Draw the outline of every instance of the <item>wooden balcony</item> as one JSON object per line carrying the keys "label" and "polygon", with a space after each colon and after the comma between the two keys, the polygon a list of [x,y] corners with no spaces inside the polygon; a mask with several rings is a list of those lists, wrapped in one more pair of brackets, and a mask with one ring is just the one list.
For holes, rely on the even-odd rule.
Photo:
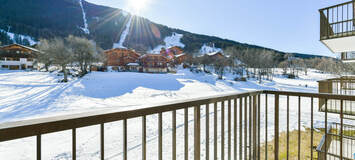
{"label": "wooden balcony", "polygon": [[[319,81],[318,80],[319,86],[319,93],[327,93],[331,94],[344,95],[355,96],[355,77],[351,76],[342,76],[344,77],[330,79]],[[331,99],[333,100],[320,99],[319,106],[319,111],[325,112],[325,105],[327,105],[328,112],[333,113],[339,114],[340,113],[341,103],[339,100]],[[347,119],[355,119],[355,101],[343,101],[343,113]]]}
{"label": "wooden balcony", "polygon": [[351,1],[332,6],[325,8],[319,10],[320,14],[320,38],[321,42],[325,45],[334,53],[350,52],[355,51],[355,46],[353,45],[355,41],[355,22],[354,1]]}
{"label": "wooden balcony", "polygon": [[[141,131],[141,156],[143,160],[147,160],[147,144],[151,142],[147,140],[147,124],[147,116],[157,115],[157,137],[154,141],[157,141],[155,157],[162,160],[164,152],[170,154],[173,160],[192,157],[196,160],[205,159],[275,159],[309,159],[317,156],[316,147],[319,143],[314,140],[315,120],[324,122],[324,128],[329,128],[330,122],[327,104],[324,111],[319,113],[314,106],[322,99],[340,101],[340,111],[338,115],[340,132],[345,126],[343,120],[344,111],[343,107],[344,101],[355,101],[355,96],[349,95],[342,95],[276,91],[268,91],[264,90],[244,93],[227,94],[187,100],[151,106],[140,109],[121,111],[109,110],[39,119],[5,123],[0,124],[0,143],[7,141],[31,137],[35,139],[36,159],[41,160],[42,156],[44,136],[50,133],[57,133],[63,131],[71,131],[71,155],[71,159],[77,159],[77,136],[80,128],[99,125],[99,139],[97,146],[100,146],[100,159],[108,158],[105,152],[105,124],[119,121],[123,122],[121,134],[123,138],[123,146],[116,146],[123,149],[123,160],[132,159],[137,159],[137,157],[128,157],[127,133],[131,127],[127,122],[139,119]],[[171,124],[171,144],[163,140],[163,124]],[[343,153],[345,152],[343,139],[339,138],[339,159],[343,159]],[[184,143],[182,157],[178,157],[177,150],[177,141]],[[304,126],[310,129],[310,138],[304,138],[301,131]],[[183,126],[183,136],[178,140],[177,133],[178,126]],[[289,136],[291,128],[296,130],[297,138],[291,140]],[[331,133],[328,129],[325,133],[324,144],[328,144]],[[325,157],[332,156],[327,148],[319,150]],[[182,124],[178,124],[177,117],[177,111],[182,111]],[[193,110],[193,120],[188,120],[189,110]],[[280,139],[281,132],[286,132],[286,139]],[[193,131],[188,127],[189,122],[193,124]],[[281,141],[286,141],[285,146],[280,145]],[[170,120],[166,121],[165,115],[169,115]],[[14,148],[17,152],[21,152],[21,148]],[[292,146],[290,141],[298,142]],[[193,143],[193,147],[189,149],[189,144]],[[291,158],[291,153],[296,155]],[[193,136],[188,137],[193,132]],[[302,144],[306,144],[306,149]],[[274,140],[270,141],[271,136]]]}

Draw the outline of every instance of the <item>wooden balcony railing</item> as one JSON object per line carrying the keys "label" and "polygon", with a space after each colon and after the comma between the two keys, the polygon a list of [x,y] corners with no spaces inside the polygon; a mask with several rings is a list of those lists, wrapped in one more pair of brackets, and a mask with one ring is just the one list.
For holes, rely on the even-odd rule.
{"label": "wooden balcony railing", "polygon": [[[355,96],[355,77],[351,76],[342,76],[344,77],[328,79],[320,81],[318,81],[319,85],[319,93],[325,93],[341,95],[350,95]],[[344,101],[344,115],[348,118],[355,118],[355,102],[353,101]],[[328,112],[333,113],[339,113],[340,111],[340,101],[338,100],[328,100],[327,102],[328,108]],[[325,99],[320,99],[319,106],[319,111],[324,111],[325,109]]]}
{"label": "wooden balcony railing", "polygon": [[[99,125],[100,135],[100,154],[101,160],[105,159],[105,124],[111,122],[122,121],[123,148],[123,159],[138,159],[134,157],[128,157],[127,133],[130,128],[127,121],[134,118],[140,118],[142,122],[141,128],[142,144],[141,156],[143,160],[147,159],[147,130],[147,115],[158,115],[158,125],[157,151],[156,155],[157,159],[163,159],[163,150],[168,150],[174,160],[183,158],[177,156],[177,141],[182,141],[184,145],[184,158],[194,157],[195,160],[206,159],[272,159],[306,159],[317,156],[315,148],[319,143],[314,141],[315,119],[324,121],[324,128],[328,128],[330,114],[327,111],[327,103],[325,103],[325,112],[318,112],[313,106],[317,104],[320,99],[341,101],[340,108],[343,108],[343,101],[355,101],[355,96],[292,92],[270,91],[253,91],[255,92],[239,93],[208,97],[182,101],[125,111],[105,111],[79,114],[6,123],[0,124],[0,143],[7,143],[7,141],[29,137],[36,137],[36,155],[38,160],[42,159],[42,136],[49,133],[56,133],[67,130],[72,130],[71,158],[75,160],[77,156],[77,128]],[[171,113],[171,122],[164,122],[172,125],[171,135],[172,145],[168,147],[163,147],[163,113]],[[183,139],[177,139],[177,113],[183,109],[183,124],[178,124],[184,126]],[[189,137],[188,118],[189,109],[193,109],[194,114],[193,127],[194,136],[191,141]],[[301,133],[303,127],[311,129],[310,138],[305,139]],[[339,121],[341,132],[343,128],[343,109],[341,109],[339,115],[335,115]],[[296,129],[297,139],[290,139],[291,130]],[[285,139],[280,137],[282,131],[287,133]],[[325,132],[325,144],[330,133]],[[296,141],[297,146],[290,146],[291,141]],[[193,156],[189,155],[189,149],[193,149]],[[286,146],[280,146],[281,141],[285,141]],[[328,150],[321,151],[327,156]],[[201,123],[205,123],[204,129],[201,128]],[[206,133],[204,137],[200,137],[202,132]],[[306,140],[307,148],[302,145]],[[341,146],[339,153],[343,153],[343,149]],[[192,141],[193,148],[188,147]],[[340,138],[340,147],[343,143]],[[15,148],[20,152],[21,148]],[[292,128],[296,122],[296,127]],[[342,159],[342,154],[338,155]]]}
{"label": "wooden balcony railing", "polygon": [[332,6],[325,8],[319,10],[320,14],[320,40],[324,40],[328,39],[352,36],[355,34],[355,19],[354,14],[355,16],[354,7],[354,1],[351,1],[347,2]]}

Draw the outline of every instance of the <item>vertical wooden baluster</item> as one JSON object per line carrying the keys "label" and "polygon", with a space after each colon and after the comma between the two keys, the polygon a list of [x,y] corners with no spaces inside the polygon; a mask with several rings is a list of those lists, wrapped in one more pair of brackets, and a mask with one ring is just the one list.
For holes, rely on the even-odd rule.
{"label": "vertical wooden baluster", "polygon": [[256,112],[256,96],[253,96],[252,109],[253,115],[252,120],[253,118],[252,127],[253,132],[252,137],[252,145],[253,143],[252,147],[253,145],[252,150],[253,148],[252,155],[252,159],[256,160],[256,156],[257,152],[256,147],[256,138],[257,140],[256,133],[257,132],[256,129],[257,129],[256,124],[257,120],[256,117],[257,119]]}
{"label": "vertical wooden baluster", "polygon": [[[341,119],[340,124],[340,160],[344,159],[343,158],[343,100],[341,100],[340,111],[340,121]],[[353,153],[354,155],[355,157],[355,153]],[[347,147],[348,151],[349,151],[349,150]],[[351,146],[352,148],[352,145]]]}
{"label": "vertical wooden baluster", "polygon": [[209,103],[207,103],[206,106],[206,123],[205,121],[206,125],[205,123],[206,129],[206,160],[209,160]]}
{"label": "vertical wooden baluster", "polygon": [[104,123],[100,124],[100,143],[101,141],[100,145],[101,144],[100,148],[101,152],[101,160],[104,160],[104,124],[102,124]]}
{"label": "vertical wooden baluster", "polygon": [[311,97],[311,159],[313,160],[313,131],[314,129],[313,126],[314,128],[313,123],[313,97]]}
{"label": "vertical wooden baluster", "polygon": [[242,118],[243,114],[242,116],[243,112],[242,114],[243,107],[243,98],[239,98],[239,160],[242,160],[243,155],[242,152],[243,136],[243,125],[242,127],[243,123],[242,125],[243,119],[242,120],[243,116]]}
{"label": "vertical wooden baluster", "polygon": [[185,108],[184,111],[184,128],[185,126],[184,130],[185,134],[184,132],[184,139],[185,137],[184,141],[185,145],[184,143],[184,150],[185,160],[188,160],[188,146],[189,148],[188,143],[188,108]]}
{"label": "vertical wooden baluster", "polygon": [[237,160],[237,99],[234,99],[234,160]]}
{"label": "vertical wooden baluster", "polygon": [[72,131],[72,159],[75,160],[76,160],[76,128],[73,128]]}
{"label": "vertical wooden baluster", "polygon": [[218,121],[217,120],[218,116],[217,103],[216,101],[214,104],[214,160],[217,160],[218,153],[217,155],[218,150],[216,149],[218,149],[217,146],[218,139],[217,134],[217,128],[218,124],[217,126]]}
{"label": "vertical wooden baluster", "polygon": [[247,149],[248,145],[247,140],[248,136],[247,132],[248,134],[248,128],[247,130],[248,126],[248,106],[247,108],[248,97],[245,97],[244,100],[244,115],[245,113],[244,118],[244,159],[247,160]]}
{"label": "vertical wooden baluster", "polygon": [[199,160],[200,158],[200,105],[199,105],[195,107],[194,108],[194,160]]}
{"label": "vertical wooden baluster", "polygon": [[36,144],[37,148],[37,160],[41,160],[41,134],[40,134],[35,137],[37,137],[36,139],[37,143],[36,141],[37,146]]}
{"label": "vertical wooden baluster", "polygon": [[146,160],[146,116],[143,116],[142,119],[142,160]]}
{"label": "vertical wooden baluster", "polygon": [[262,158],[260,156],[260,136],[261,136],[260,132],[262,131],[260,131],[261,125],[260,126],[261,119],[260,121],[261,117],[260,112],[261,112],[260,110],[261,108],[260,95],[259,93],[257,102],[258,110],[258,114],[257,112],[258,116],[258,159]]}
{"label": "vertical wooden baluster", "polygon": [[[328,132],[327,134],[328,130],[327,118],[328,106],[328,99],[325,99],[325,143],[323,143],[327,146],[328,141],[327,143],[327,138],[328,134],[327,136]],[[325,152],[324,156],[326,159],[327,155],[327,151],[328,153],[327,148],[326,146],[325,149],[324,154]]]}
{"label": "vertical wooden baluster", "polygon": [[298,96],[298,160],[300,160],[301,154],[301,98],[302,97]]}
{"label": "vertical wooden baluster", "polygon": [[269,158],[268,157],[268,137],[267,139],[268,133],[268,128],[267,130],[268,126],[268,94],[265,94],[265,159]]}
{"label": "vertical wooden baluster", "polygon": [[252,98],[253,97],[249,96],[249,160],[253,159],[252,158],[252,113],[253,115],[252,106]]}
{"label": "vertical wooden baluster", "polygon": [[231,160],[231,99],[229,99],[228,102],[228,112],[227,110],[228,114],[228,118],[227,116],[228,120],[228,160]]}
{"label": "vertical wooden baluster", "polygon": [[162,113],[159,113],[158,116],[158,135],[159,139],[158,146],[159,158],[157,159],[161,160],[163,159],[162,156],[163,151],[161,150],[163,149],[162,146]]}
{"label": "vertical wooden baluster", "polygon": [[286,155],[286,159],[288,160],[289,158],[289,95],[287,95],[287,133],[286,131],[287,139],[287,144],[286,151],[287,151]]}
{"label": "vertical wooden baluster", "polygon": [[172,144],[173,142],[172,149],[172,159],[175,160],[176,160],[176,111],[175,109],[172,113],[172,132],[173,130],[172,137]]}
{"label": "vertical wooden baluster", "polygon": [[275,94],[275,113],[274,117],[275,121],[274,134],[275,138],[274,136],[275,142],[274,140],[275,145],[274,143],[275,148],[274,153],[274,160],[278,160],[279,158],[279,95],[277,94]]}
{"label": "vertical wooden baluster", "polygon": [[224,144],[224,130],[225,132],[224,128],[225,112],[225,102],[223,99],[221,109],[221,159],[224,160],[225,156],[224,155],[224,149],[225,151]]}
{"label": "vertical wooden baluster", "polygon": [[127,119],[123,120],[123,159],[126,160],[127,160],[128,155],[127,150],[128,152],[127,147]]}

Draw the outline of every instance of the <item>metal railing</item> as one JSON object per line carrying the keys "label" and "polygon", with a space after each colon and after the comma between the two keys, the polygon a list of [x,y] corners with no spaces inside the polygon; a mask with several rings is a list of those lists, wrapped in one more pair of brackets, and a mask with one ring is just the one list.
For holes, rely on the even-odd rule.
{"label": "metal railing", "polygon": [[[177,141],[182,141],[184,144],[183,158],[189,159],[189,143],[193,142],[193,159],[198,160],[204,155],[204,159],[276,159],[308,159],[304,157],[316,157],[315,151],[315,146],[319,143],[314,140],[315,126],[315,119],[324,121],[324,128],[328,128],[328,123],[331,122],[330,115],[327,111],[327,103],[325,103],[325,112],[318,112],[313,106],[319,102],[319,99],[331,100],[333,99],[341,101],[341,108],[343,105],[343,101],[355,101],[355,96],[275,91],[256,91],[252,92],[231,94],[181,101],[144,108],[125,111],[105,111],[47,118],[0,124],[0,142],[1,142],[35,136],[36,140],[36,155],[38,160],[42,159],[42,136],[49,133],[57,133],[61,131],[72,130],[71,158],[75,160],[77,157],[77,128],[99,125],[100,149],[100,156],[102,160],[105,159],[105,124],[111,122],[122,121],[123,148],[123,159],[137,159],[133,157],[128,158],[127,136],[127,132],[130,128],[127,123],[128,119],[141,118],[141,134],[142,138],[141,147],[142,147],[141,154],[143,160],[147,159],[147,116],[152,115],[157,115],[158,119],[157,124],[158,128],[157,159],[163,159],[163,150],[168,150],[174,160],[177,160]],[[171,123],[172,129],[172,144],[169,148],[163,147],[163,113],[171,113],[171,122],[164,122],[164,124]],[[183,117],[184,134],[182,139],[177,140],[177,118],[176,113],[179,109],[184,111]],[[189,109],[193,109],[193,131],[189,130],[188,125],[189,121],[188,116]],[[339,115],[335,115],[339,121],[341,134],[343,130],[343,111],[342,108]],[[310,128],[310,138],[305,139],[301,137],[306,135],[302,131],[303,128]],[[296,130],[297,138],[290,139],[291,134],[291,130]],[[193,140],[189,140],[189,132],[193,132]],[[325,133],[325,144],[327,144],[327,137],[330,133]],[[296,141],[297,146],[290,146],[293,141]],[[285,137],[280,136],[283,132],[287,133]],[[204,129],[201,128],[201,123],[205,123]],[[202,132],[206,133],[204,137],[200,137]],[[291,154],[293,150],[297,151],[295,155]],[[328,150],[321,151],[327,155]],[[341,147],[343,143],[342,138],[340,138]],[[279,145],[284,142],[287,146]],[[342,146],[339,153],[343,153]],[[203,109],[205,114],[200,114]],[[307,145],[301,145],[306,141]],[[268,131],[271,127],[272,132]],[[270,141],[272,137],[274,141]],[[204,150],[200,149],[204,146]],[[338,156],[342,158],[342,154]]]}
{"label": "metal railing", "polygon": [[353,36],[354,34],[355,29],[354,24],[355,26],[354,9],[354,1],[351,1],[347,2],[332,6],[325,8],[319,10],[320,14],[320,39],[323,40],[335,38],[337,38],[349,36]]}

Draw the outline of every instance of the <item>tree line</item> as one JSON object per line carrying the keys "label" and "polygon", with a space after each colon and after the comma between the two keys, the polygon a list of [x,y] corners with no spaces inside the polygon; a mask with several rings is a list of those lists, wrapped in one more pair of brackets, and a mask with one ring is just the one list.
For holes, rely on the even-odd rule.
{"label": "tree line", "polygon": [[64,77],[62,82],[68,82],[68,74],[69,72],[68,67],[77,68],[81,77],[88,73],[88,71],[91,67],[92,64],[98,62],[102,62],[104,57],[103,54],[103,50],[97,46],[95,42],[82,37],[76,37],[71,35],[63,39],[58,37],[50,39],[41,39],[36,48],[41,51],[40,52],[37,59],[38,63],[43,64],[42,70],[48,71],[50,66],[56,66],[62,70]]}
{"label": "tree line", "polygon": [[239,77],[252,78],[256,78],[261,83],[262,79],[272,80],[275,73],[275,68],[281,68],[283,72],[282,74],[290,78],[297,78],[301,72],[307,76],[309,69],[316,69],[324,73],[327,73],[339,75],[355,73],[355,65],[348,63],[344,63],[334,58],[326,57],[299,58],[294,55],[289,53],[285,54],[280,54],[275,51],[266,49],[262,50],[254,48],[246,48],[242,49],[234,47],[229,47],[224,50],[224,57],[215,59],[205,55],[195,56],[189,55],[186,62],[192,66],[200,66],[202,71],[207,72],[212,72],[206,68],[212,68],[212,70],[217,74],[219,79],[222,79],[225,72],[230,71]]}

